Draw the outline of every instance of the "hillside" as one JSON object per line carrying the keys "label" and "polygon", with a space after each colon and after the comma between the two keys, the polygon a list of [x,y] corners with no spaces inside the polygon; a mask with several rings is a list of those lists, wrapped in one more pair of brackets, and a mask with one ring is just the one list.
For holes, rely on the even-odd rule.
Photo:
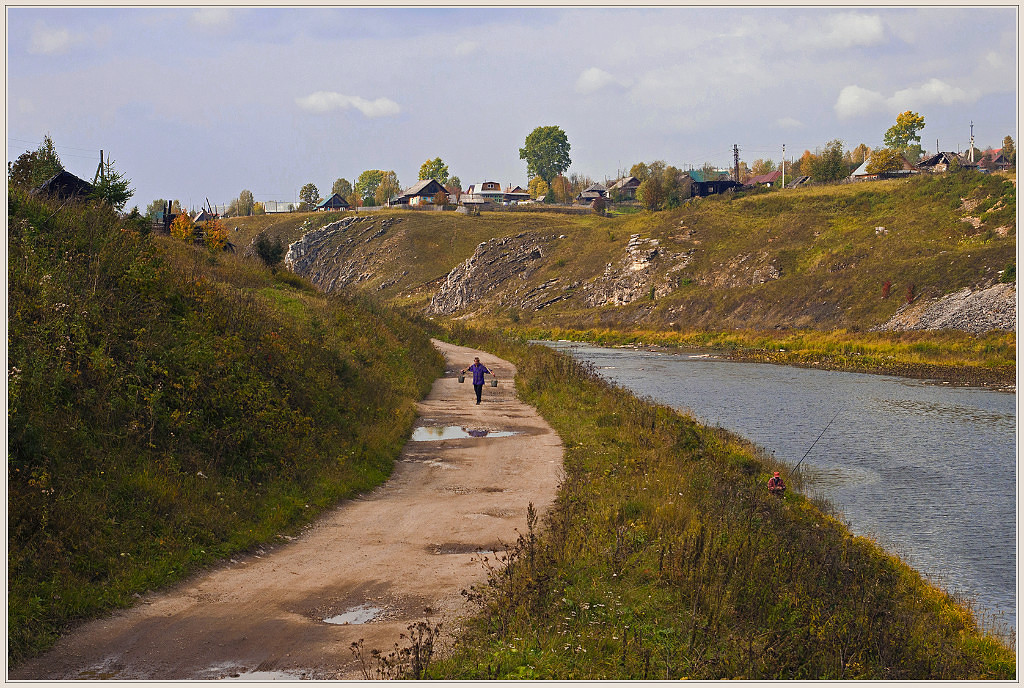
{"label": "hillside", "polygon": [[[910,302],[919,305],[966,288],[975,291],[997,284],[1004,269],[1016,260],[1015,185],[1005,177],[965,173],[953,175],[770,192],[757,192],[699,199],[678,210],[603,218],[520,212],[466,216],[450,212],[382,211],[347,220],[340,214],[229,219],[244,244],[261,228],[292,243],[306,231],[341,221],[322,232],[299,272],[328,291],[352,285],[427,314],[488,319],[490,323],[572,328],[656,329],[673,331],[790,328],[868,330],[880,327]],[[975,332],[1008,327],[1016,313],[974,323]]]}
{"label": "hillside", "polygon": [[327,299],[300,278],[235,257],[148,234],[148,229],[95,206],[45,203],[12,188],[9,199],[8,412],[8,563],[9,657],[12,662],[46,647],[69,622],[133,602],[137,594],[168,584],[231,553],[255,547],[296,528],[338,500],[372,488],[386,479],[415,419],[416,401],[426,394],[443,363],[423,332],[384,308],[340,298]]}

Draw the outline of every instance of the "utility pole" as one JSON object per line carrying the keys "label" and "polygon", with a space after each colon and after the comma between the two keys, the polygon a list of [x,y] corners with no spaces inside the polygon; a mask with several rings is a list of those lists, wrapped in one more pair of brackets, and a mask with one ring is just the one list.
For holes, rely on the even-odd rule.
{"label": "utility pole", "polygon": [[738,145],[734,144],[733,150],[734,164],[734,180],[737,184],[740,182],[739,159],[739,152]]}
{"label": "utility pole", "polygon": [[975,157],[974,153],[975,147],[975,142],[973,132],[973,120],[970,123],[970,132],[971,130],[970,139],[970,162],[973,163],[975,162]]}
{"label": "utility pole", "polygon": [[785,143],[782,146],[782,181],[781,188],[785,188]]}
{"label": "utility pole", "polygon": [[100,153],[100,159],[99,163],[94,179],[93,184],[95,185],[103,176],[103,151],[101,148]]}

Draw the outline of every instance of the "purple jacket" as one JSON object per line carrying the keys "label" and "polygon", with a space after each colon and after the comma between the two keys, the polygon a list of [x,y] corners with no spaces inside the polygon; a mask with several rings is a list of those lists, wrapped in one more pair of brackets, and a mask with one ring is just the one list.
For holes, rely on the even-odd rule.
{"label": "purple jacket", "polygon": [[491,373],[483,364],[473,363],[468,368],[473,374],[473,385],[480,385],[484,384],[484,375]]}

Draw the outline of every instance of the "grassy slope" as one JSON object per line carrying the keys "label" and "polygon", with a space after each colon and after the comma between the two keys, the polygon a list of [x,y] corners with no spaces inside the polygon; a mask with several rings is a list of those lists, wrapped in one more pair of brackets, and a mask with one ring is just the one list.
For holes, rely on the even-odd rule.
{"label": "grassy slope", "polygon": [[415,418],[415,405],[440,371],[441,359],[421,331],[379,307],[324,298],[297,276],[271,271],[236,257],[141,234],[111,214],[79,206],[55,207],[12,191],[9,207],[8,563],[9,659],[13,661],[46,647],[66,624],[132,602],[132,594],[172,582],[227,554],[267,542],[343,498],[371,488],[386,478]]}
{"label": "grassy slope", "polygon": [[[1012,380],[1015,338],[1013,334],[973,338],[966,346],[960,333],[862,334],[887,319],[904,303],[912,287],[915,298],[941,296],[967,286],[987,285],[1015,260],[1015,186],[1003,176],[963,174],[700,199],[690,206],[663,213],[639,213],[610,219],[534,213],[486,213],[476,218],[449,213],[395,211],[381,214],[403,218],[380,244],[370,244],[374,276],[359,286],[393,303],[423,309],[447,272],[471,255],[478,242],[519,233],[566,234],[568,240],[549,243],[548,252],[528,281],[498,291],[473,314],[495,325],[689,344],[708,339],[730,339],[729,348],[755,350],[754,357],[900,372],[900,365],[980,366],[997,370],[994,381]],[[659,239],[661,252],[655,283],[662,295],[623,306],[584,307],[581,297],[573,297],[534,313],[498,305],[515,288],[525,289],[556,277],[560,285],[597,281],[608,263],[618,264],[630,235]],[[302,233],[298,230],[302,218],[320,225],[333,218],[309,214],[300,219],[238,218],[243,242],[268,225],[291,241]],[[773,265],[781,272],[779,279],[751,285],[754,269]],[[838,353],[863,344],[867,348],[836,357],[837,346],[820,332],[839,332]],[[692,251],[691,263],[680,271],[670,256]],[[966,215],[981,221],[977,228],[962,220]],[[883,297],[883,283],[891,282],[888,297]],[[778,357],[778,348],[786,348],[790,356]]]}
{"label": "grassy slope", "polygon": [[461,638],[454,654],[430,669],[430,677],[453,679],[885,679],[1011,679],[1016,675],[1014,650],[979,628],[965,605],[928,584],[920,575],[864,537],[853,537],[842,523],[792,491],[780,500],[764,489],[773,461],[726,431],[703,427],[672,409],[646,402],[601,380],[596,372],[559,353],[492,336],[456,329],[451,337],[512,359],[518,367],[517,390],[549,420],[564,440],[566,473],[556,504],[541,527],[529,527],[491,571],[489,584],[469,592],[482,611]]}

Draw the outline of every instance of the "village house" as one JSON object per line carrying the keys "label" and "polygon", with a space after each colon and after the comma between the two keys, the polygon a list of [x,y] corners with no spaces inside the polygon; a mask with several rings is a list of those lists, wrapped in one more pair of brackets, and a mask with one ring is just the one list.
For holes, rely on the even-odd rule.
{"label": "village house", "polygon": [[620,200],[635,200],[636,190],[641,183],[639,179],[633,176],[627,176],[619,180],[608,189],[608,193],[610,197]]}
{"label": "village house", "polygon": [[606,187],[598,183],[594,183],[589,186],[580,193],[576,199],[578,203],[588,205],[592,203],[598,198],[606,198],[608,193]]}
{"label": "village house", "polygon": [[740,186],[739,183],[729,178],[723,173],[717,172],[705,174],[703,170],[691,170],[686,173],[691,178],[691,196],[700,197],[704,197],[725,192]]}
{"label": "village house", "polygon": [[501,204],[504,200],[504,193],[499,183],[492,181],[486,181],[479,183],[470,185],[461,199],[462,203],[478,204],[489,202],[497,204]]}
{"label": "village house", "polygon": [[392,197],[387,204],[391,206],[400,205],[414,206],[427,205],[433,205],[435,199],[440,192],[447,197],[447,191],[439,182],[434,179],[429,179],[425,180],[420,180],[413,186]]}
{"label": "village house", "polygon": [[71,173],[63,169],[62,170],[33,190],[33,194],[37,195],[54,197],[64,199],[70,198],[83,199],[89,196],[93,190],[93,185]]}
{"label": "village house", "polygon": [[518,185],[513,188],[510,184],[504,193],[503,198],[503,202],[516,203],[525,202],[530,200],[530,196],[528,192]]}
{"label": "village house", "polygon": [[913,164],[908,161],[905,156],[901,156],[902,163],[900,170],[893,170],[882,173],[869,173],[867,170],[870,164],[870,157],[868,155],[858,168],[851,173],[850,180],[859,181],[905,176],[917,173]]}
{"label": "village house", "polygon": [[347,201],[338,193],[334,193],[328,198],[317,204],[316,211],[344,210],[350,207]]}
{"label": "village house", "polygon": [[978,164],[982,168],[989,170],[1007,170],[1013,167],[1013,164],[1008,161],[1002,154],[1002,149],[987,151]]}
{"label": "village house", "polygon": [[749,177],[743,186],[752,187],[760,186],[769,187],[774,185],[780,181],[782,177],[782,173],[779,169],[770,173]]}
{"label": "village house", "polygon": [[917,163],[916,168],[921,171],[926,172],[940,173],[948,171],[951,165],[963,168],[976,168],[977,164],[971,162],[963,155],[951,152],[939,152]]}

